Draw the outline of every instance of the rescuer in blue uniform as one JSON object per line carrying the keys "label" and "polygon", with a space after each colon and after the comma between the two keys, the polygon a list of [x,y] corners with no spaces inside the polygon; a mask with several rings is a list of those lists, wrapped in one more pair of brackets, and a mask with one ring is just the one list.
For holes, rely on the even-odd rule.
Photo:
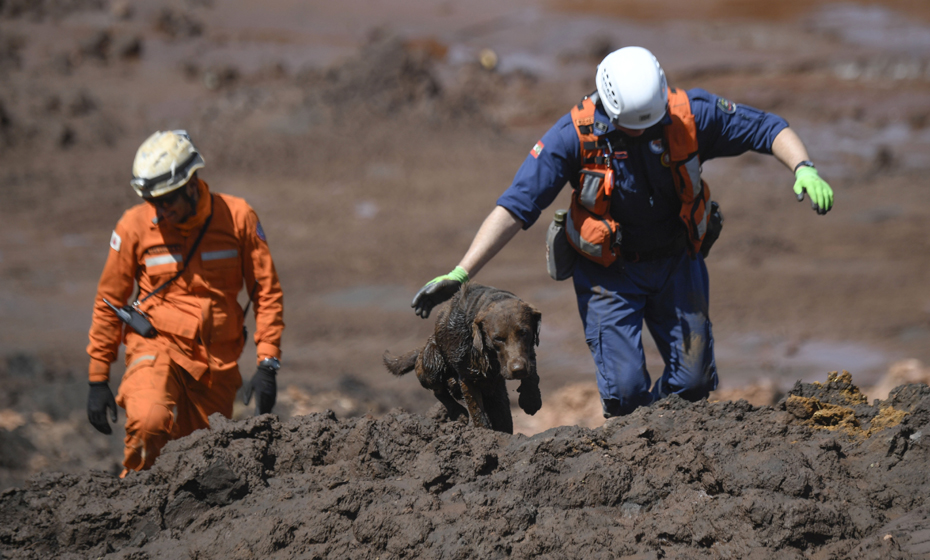
{"label": "rescuer in blue uniform", "polygon": [[[416,295],[411,306],[425,319],[434,306],[450,298],[469,277],[475,275],[519,230],[531,227],[567,183],[579,190],[579,174],[596,160],[613,173],[607,219],[619,224],[615,261],[606,266],[589,258],[578,258],[572,275],[587,342],[597,367],[597,380],[605,417],[623,415],[675,392],[691,402],[706,397],[717,385],[712,329],[708,313],[708,276],[701,247],[711,209],[708,188],[700,179],[700,164],[714,158],[739,155],[749,150],[773,155],[795,173],[794,191],[799,201],[807,194],[816,213],[823,215],[833,206],[833,192],[818,175],[801,140],[781,117],[735,103],[697,88],[683,92],[668,89],[662,68],[648,49],[627,47],[609,54],[597,68],[597,91],[562,118],[533,147],[511,184],[480,228],[465,256],[454,270],[429,282]],[[674,139],[697,141],[689,187],[706,198],[693,203],[673,176],[679,165],[668,157]],[[645,321],[666,364],[662,375],[653,386],[646,366],[642,343],[642,326]],[[684,100],[684,118],[679,109],[670,110],[670,92],[676,100]],[[609,147],[598,153],[588,138]],[[603,158],[589,157],[602,152]]]}

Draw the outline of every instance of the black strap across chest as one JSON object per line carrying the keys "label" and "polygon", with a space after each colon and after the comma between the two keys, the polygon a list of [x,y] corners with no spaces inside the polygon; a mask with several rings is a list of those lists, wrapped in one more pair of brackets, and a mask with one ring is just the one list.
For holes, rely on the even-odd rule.
{"label": "black strap across chest", "polygon": [[210,202],[211,206],[210,213],[206,219],[194,243],[183,262],[181,269],[171,278],[153,290],[140,301],[138,299],[134,306],[138,307],[147,300],[158,293],[181,276],[186,269],[191,259],[196,251],[210,224],[213,216],[215,203],[212,193]]}

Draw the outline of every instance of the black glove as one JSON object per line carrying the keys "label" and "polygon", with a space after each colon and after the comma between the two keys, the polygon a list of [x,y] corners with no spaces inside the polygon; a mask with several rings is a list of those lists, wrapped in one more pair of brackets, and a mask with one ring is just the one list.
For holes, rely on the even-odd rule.
{"label": "black glove", "polygon": [[88,397],[87,409],[89,422],[100,432],[107,435],[112,433],[111,427],[107,420],[107,409],[110,408],[110,420],[115,423],[117,420],[117,408],[114,396],[109,387],[107,382],[91,382]]}
{"label": "black glove", "polygon": [[414,297],[411,306],[415,308],[415,314],[423,318],[427,318],[434,307],[448,300],[460,289],[461,285],[469,279],[468,273],[462,268],[458,266],[448,274],[433,279],[421,288]]}
{"label": "black glove", "polygon": [[256,373],[248,383],[242,400],[244,404],[248,405],[254,392],[256,397],[256,415],[270,413],[276,402],[276,373],[280,365],[277,359],[273,358],[265,358],[258,367]]}

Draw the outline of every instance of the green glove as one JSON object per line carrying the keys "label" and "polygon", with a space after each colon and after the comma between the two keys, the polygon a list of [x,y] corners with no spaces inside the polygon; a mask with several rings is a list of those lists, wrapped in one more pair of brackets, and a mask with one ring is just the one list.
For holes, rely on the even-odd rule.
{"label": "green glove", "polygon": [[427,318],[433,307],[450,299],[469,278],[467,271],[458,265],[454,270],[445,275],[433,279],[421,288],[414,297],[411,306],[415,308],[415,314],[423,318]]}
{"label": "green glove", "polygon": [[820,216],[825,214],[833,207],[833,192],[829,185],[821,178],[815,168],[807,166],[802,166],[795,171],[796,181],[793,188],[799,202],[804,199],[804,193],[806,192],[810,198],[812,207]]}

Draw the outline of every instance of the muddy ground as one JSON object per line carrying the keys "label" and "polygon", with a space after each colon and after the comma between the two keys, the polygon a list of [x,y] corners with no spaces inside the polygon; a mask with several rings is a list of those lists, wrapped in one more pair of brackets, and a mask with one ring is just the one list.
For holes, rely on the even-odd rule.
{"label": "muddy ground", "polygon": [[930,555],[926,468],[930,391],[926,385],[906,385],[871,407],[846,375],[833,374],[825,384],[797,384],[777,406],[756,408],[744,401],[690,404],[675,397],[593,429],[565,425],[530,437],[470,428],[442,419],[395,410],[376,419],[369,415],[341,420],[331,413],[316,413],[283,422],[270,415],[234,422],[215,416],[212,428],[169,444],[151,471],[122,480],[97,470],[80,474],[42,473],[24,488],[6,490],[0,498],[0,541],[6,554],[16,558],[563,558],[912,559]]}
{"label": "muddy ground", "polygon": [[[915,412],[886,435],[835,436],[839,451],[819,447],[828,433],[788,418],[784,399],[797,381],[827,383],[828,372],[848,370],[872,403],[902,383],[927,382],[930,359],[930,246],[926,176],[930,163],[930,8],[919,2],[814,2],[537,0],[446,2],[346,0],[338,3],[225,0],[0,0],[0,436],[0,489],[25,488],[0,498],[3,513],[33,520],[34,536],[0,535],[0,554],[41,556],[57,546],[78,556],[131,551],[171,557],[184,545],[192,556],[252,554],[216,530],[226,522],[236,536],[253,523],[267,540],[246,542],[255,551],[283,548],[282,557],[309,556],[430,556],[442,540],[446,556],[560,554],[556,541],[587,555],[716,554],[721,557],[845,555],[918,554],[893,524],[922,516],[926,480],[919,470],[879,483],[883,469],[851,467],[886,452],[902,454],[895,470],[919,464],[921,414]],[[605,52],[633,43],[655,51],[675,87],[699,87],[787,117],[836,193],[836,208],[823,218],[793,200],[790,173],[770,158],[754,155],[709,162],[703,171],[726,215],[726,226],[708,262],[720,387],[711,400],[747,399],[751,404],[668,404],[603,427],[588,354],[570,285],[546,277],[543,248],[546,215],[569,200],[564,192],[535,228],[520,234],[478,277],[480,282],[513,291],[543,311],[539,366],[544,407],[535,417],[514,410],[517,437],[484,434],[427,420],[435,400],[412,377],[394,378],[379,363],[384,349],[401,352],[422,344],[433,325],[414,316],[408,303],[422,283],[452,268],[537,138],[592,87],[593,70]],[[86,338],[93,296],[114,223],[137,199],[127,184],[135,148],[153,129],[188,128],[208,162],[203,175],[213,189],[246,197],[262,218],[286,294],[286,327],[277,419],[250,420],[173,444],[170,461],[190,461],[190,471],[160,461],[157,473],[118,483],[123,415],[112,438],[99,435],[86,423]],[[677,447],[675,452],[618,456],[628,428],[662,435],[643,449]],[[225,456],[227,440],[251,449],[261,467],[231,459],[205,476],[209,455]],[[292,486],[302,509],[335,518],[297,518],[266,489]],[[721,482],[704,481],[702,471],[675,453],[686,444],[702,450]],[[785,477],[813,479],[805,496],[770,482],[786,468]],[[124,506],[89,500],[76,507],[77,495],[97,484]],[[196,500],[178,504],[190,526],[165,517],[183,485]],[[684,440],[658,417],[668,410],[688,417]],[[416,457],[420,448],[436,449],[440,474],[430,475]],[[542,475],[523,478],[539,446],[549,446]],[[746,434],[714,459],[707,448],[725,434]],[[38,491],[62,497],[61,514],[31,499]],[[462,511],[502,522],[499,529],[466,525]],[[747,500],[758,489],[763,515],[747,523]],[[307,478],[281,458],[307,453]],[[793,460],[765,466],[765,449],[775,458],[804,456],[804,476]],[[877,407],[856,410],[859,429],[867,431]],[[657,351],[647,339],[647,360],[654,375],[662,370]],[[295,436],[326,431],[317,451]],[[381,440],[393,450],[378,458],[353,446],[378,447]],[[604,489],[582,493],[576,470]],[[255,347],[249,346],[240,364],[250,375]],[[497,65],[481,66],[483,49],[493,49]],[[871,541],[887,524],[891,540]],[[424,485],[413,476],[450,481]],[[649,494],[642,479],[664,489]],[[415,513],[397,513],[395,499]],[[334,507],[322,497],[355,505]]]}

